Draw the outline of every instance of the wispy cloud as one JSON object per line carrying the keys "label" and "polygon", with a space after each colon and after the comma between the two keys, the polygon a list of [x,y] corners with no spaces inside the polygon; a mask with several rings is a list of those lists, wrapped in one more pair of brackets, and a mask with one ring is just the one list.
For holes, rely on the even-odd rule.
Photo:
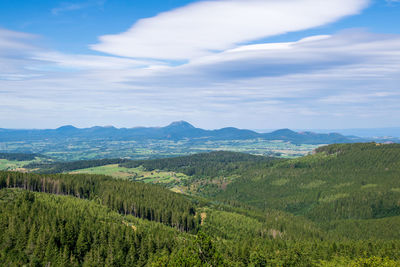
{"label": "wispy cloud", "polygon": [[74,11],[83,9],[95,6],[103,6],[106,1],[107,0],[89,0],[89,1],[69,2],[65,2],[63,3],[59,6],[52,9],[51,8],[51,13],[54,15],[58,15],[62,13],[70,11]]}
{"label": "wispy cloud", "polygon": [[223,0],[219,1],[203,1],[160,14],[152,18],[140,20],[127,31],[121,34],[100,36],[100,43],[90,46],[95,50],[115,55],[131,57],[167,59],[191,59],[234,48],[239,44],[254,41],[258,39],[286,33],[308,29],[336,21],[343,17],[356,14],[368,6],[370,0],[339,0],[331,1],[309,0],[283,0],[279,1],[271,0]]}
{"label": "wispy cloud", "polygon": [[37,38],[37,36],[30,34],[19,32],[12,31],[5,29],[0,28],[0,53],[3,51],[7,50],[8,53],[12,50],[20,52],[22,50],[30,50],[34,48],[34,46],[30,44],[32,40]]}
{"label": "wispy cloud", "polygon": [[396,7],[400,4],[400,0],[385,0],[387,4],[387,6],[392,7]]}
{"label": "wispy cloud", "polygon": [[212,128],[231,125],[252,128],[262,125],[267,128],[290,127],[305,128],[310,127],[331,128],[368,126],[373,122],[381,126],[400,124],[399,117],[395,116],[400,108],[399,86],[400,82],[400,36],[375,34],[357,30],[345,31],[330,35],[309,37],[296,42],[243,45],[233,49],[192,60],[182,66],[170,66],[158,61],[123,58],[111,56],[71,55],[45,49],[31,44],[38,37],[3,30],[0,40],[0,87],[2,104],[0,110],[0,124],[4,127],[16,127],[22,117],[26,127],[48,127],[55,124],[72,123],[82,126],[90,126],[94,122],[106,125],[126,126],[164,124],[169,120],[186,119],[200,126]]}
{"label": "wispy cloud", "polygon": [[116,69],[141,69],[149,67],[153,65],[161,66],[165,63],[149,60],[137,60],[133,59],[108,56],[85,55],[75,54],[68,54],[57,52],[41,51],[32,56],[32,59],[41,60],[53,63],[57,65],[58,67],[73,70],[88,70],[105,69],[109,70]]}
{"label": "wispy cloud", "polygon": [[34,35],[25,33],[11,31],[4,29],[0,29],[0,80],[17,80],[34,77],[38,74],[32,73],[28,70],[24,68],[34,62],[28,58],[39,49],[33,44],[37,41],[38,37]]}

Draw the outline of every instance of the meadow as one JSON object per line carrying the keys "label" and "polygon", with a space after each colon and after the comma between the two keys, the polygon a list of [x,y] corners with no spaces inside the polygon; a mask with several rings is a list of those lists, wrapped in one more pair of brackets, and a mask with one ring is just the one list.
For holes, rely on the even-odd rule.
{"label": "meadow", "polygon": [[157,184],[161,184],[166,187],[176,192],[182,192],[182,183],[190,177],[184,174],[171,171],[163,171],[157,170],[147,171],[141,166],[134,168],[128,168],[119,166],[119,164],[110,164],[108,165],[88,168],[71,171],[67,173],[74,174],[97,174],[110,176],[114,178],[119,179],[139,182]]}

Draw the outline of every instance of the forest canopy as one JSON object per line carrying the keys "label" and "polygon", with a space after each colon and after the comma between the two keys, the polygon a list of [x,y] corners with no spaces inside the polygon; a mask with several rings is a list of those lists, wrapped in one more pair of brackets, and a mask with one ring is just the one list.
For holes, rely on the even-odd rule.
{"label": "forest canopy", "polygon": [[[161,186],[125,180],[117,180],[104,175],[76,174],[41,174],[0,171],[0,261],[6,265],[59,266],[291,266],[400,266],[400,233],[400,145],[369,144],[332,145],[317,149],[314,154],[300,158],[284,160],[225,152],[207,153],[185,157],[145,161],[129,161],[117,163],[130,167],[141,166],[150,170],[160,169],[192,172],[192,180],[188,180],[189,186],[199,189],[197,194],[187,195],[175,193]],[[222,188],[216,183],[221,176],[234,177]],[[99,162],[82,162],[82,167]]]}

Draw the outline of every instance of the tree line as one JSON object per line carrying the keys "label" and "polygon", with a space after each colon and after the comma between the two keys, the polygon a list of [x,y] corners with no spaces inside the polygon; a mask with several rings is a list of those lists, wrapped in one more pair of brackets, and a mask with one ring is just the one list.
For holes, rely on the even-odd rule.
{"label": "tree line", "polygon": [[109,177],[98,175],[87,175],[83,174],[77,175],[55,174],[49,175],[13,172],[0,172],[0,188],[20,188],[31,191],[48,193],[60,195],[69,195],[79,198],[98,201],[104,205],[124,215],[130,214],[136,217],[158,222],[174,227],[182,231],[196,231],[200,220],[196,216],[196,204],[191,200],[182,195],[177,194],[158,186],[134,182],[115,180]]}

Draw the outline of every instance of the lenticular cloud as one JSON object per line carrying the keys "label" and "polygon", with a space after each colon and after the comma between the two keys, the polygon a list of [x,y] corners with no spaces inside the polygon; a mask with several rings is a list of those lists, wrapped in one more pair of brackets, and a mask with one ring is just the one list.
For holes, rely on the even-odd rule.
{"label": "lenticular cloud", "polygon": [[308,29],[330,23],[346,16],[357,14],[368,5],[369,0],[278,0],[225,0],[223,1],[210,1],[200,2],[160,14],[154,17],[140,20],[127,31],[120,34],[100,36],[100,43],[90,46],[95,50],[119,56],[176,60],[186,60],[233,48],[244,43],[271,36]]}

